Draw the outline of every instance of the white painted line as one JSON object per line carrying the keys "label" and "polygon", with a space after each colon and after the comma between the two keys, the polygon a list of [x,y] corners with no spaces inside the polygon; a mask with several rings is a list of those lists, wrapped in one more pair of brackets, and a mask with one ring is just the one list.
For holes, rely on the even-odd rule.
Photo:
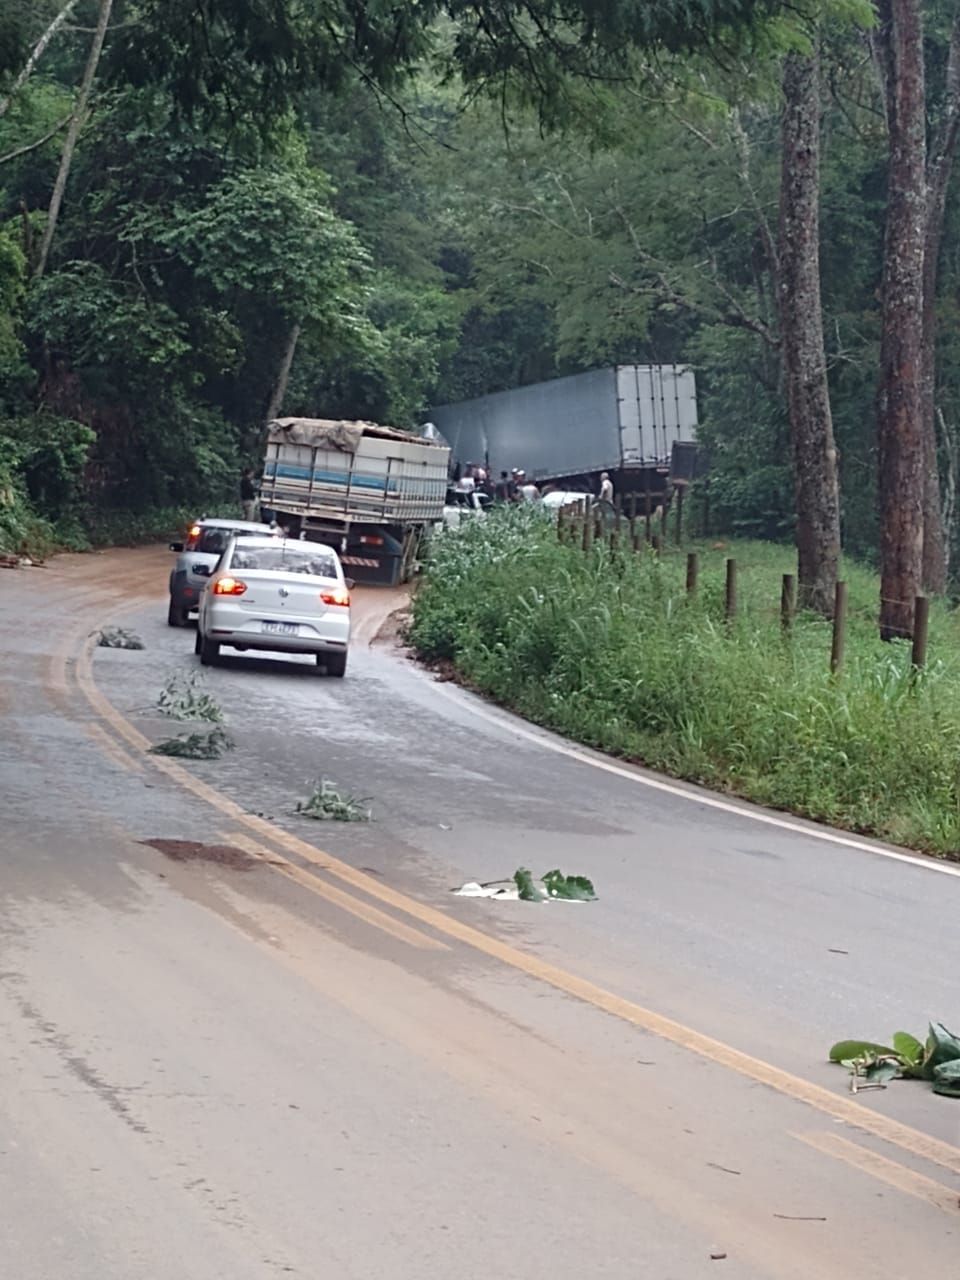
{"label": "white painted line", "polygon": [[793,820],[699,790],[596,756],[551,735],[548,731],[529,728],[510,713],[490,711],[478,697],[446,682],[428,681],[437,692],[479,718],[534,744],[589,766],[657,791],[700,805],[816,840],[904,863],[926,870],[953,877],[960,877],[960,865],[905,852],[900,852],[872,842],[845,835],[828,828]]}

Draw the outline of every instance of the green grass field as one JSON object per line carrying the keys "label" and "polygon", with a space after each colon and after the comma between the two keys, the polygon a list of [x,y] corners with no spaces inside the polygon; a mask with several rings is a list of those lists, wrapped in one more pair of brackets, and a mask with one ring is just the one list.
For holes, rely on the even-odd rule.
{"label": "green grass field", "polygon": [[[908,643],[883,644],[876,635],[878,577],[863,566],[848,563],[849,617],[844,665],[836,677],[830,673],[831,626],[814,616],[800,614],[786,640],[780,628],[780,576],[795,569],[793,549],[755,542],[703,543],[666,548],[660,560],[651,552],[613,554],[600,544],[589,554],[558,541],[554,527],[535,511],[511,509],[436,540],[414,606],[410,640],[425,660],[451,662],[466,681],[487,695],[570,738],[714,789],[946,857],[960,857],[960,618],[940,602],[932,606],[927,667],[914,671]],[[725,561],[737,559],[739,612],[732,625],[724,617]],[[686,553],[700,553],[700,582],[693,598],[685,592]]]}

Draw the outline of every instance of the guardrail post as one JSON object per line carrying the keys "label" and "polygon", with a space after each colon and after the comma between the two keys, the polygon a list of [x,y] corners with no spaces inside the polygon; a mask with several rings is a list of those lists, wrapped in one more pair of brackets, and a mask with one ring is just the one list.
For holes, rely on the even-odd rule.
{"label": "guardrail post", "polygon": [[795,580],[794,575],[785,572],[782,576],[781,601],[780,605],[781,627],[785,634],[791,630],[793,621],[795,605]]}
{"label": "guardrail post", "polygon": [[697,586],[698,570],[698,556],[696,552],[690,552],[687,556],[686,579],[686,590],[688,595],[694,594]]}
{"label": "guardrail post", "polygon": [[734,620],[737,613],[737,564],[735,558],[727,558],[726,563],[725,615],[728,621]]}
{"label": "guardrail post", "polygon": [[920,668],[924,666],[926,660],[929,613],[929,598],[924,596],[917,596],[915,600],[914,628],[911,659],[913,667]]}

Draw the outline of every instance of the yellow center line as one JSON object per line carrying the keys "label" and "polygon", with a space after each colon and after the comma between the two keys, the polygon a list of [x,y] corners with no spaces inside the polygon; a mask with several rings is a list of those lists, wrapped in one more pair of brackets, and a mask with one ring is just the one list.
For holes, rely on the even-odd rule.
{"label": "yellow center line", "polygon": [[129,772],[144,775],[144,766],[139,759],[128,754],[126,750],[98,723],[93,722],[82,725],[83,730],[107,757],[120,767]]}
{"label": "yellow center line", "polygon": [[[626,1023],[676,1045],[737,1074],[922,1159],[960,1175],[960,1148],[872,1110],[845,1094],[836,1093],[607,990],[560,967],[509,944],[373,878],[245,810],[171,760],[153,756],[150,760],[173,780],[222,813],[273,844],[323,868],[331,876],[400,911],[432,929]],[[150,742],[101,693],[92,679],[91,646],[87,643],[76,665],[76,680],[92,708],[126,741],[143,752]]]}
{"label": "yellow center line", "polygon": [[900,1191],[925,1201],[956,1217],[958,1209],[958,1194],[956,1190],[905,1167],[901,1164],[850,1141],[838,1134],[827,1132],[793,1133],[793,1137],[820,1152],[835,1158]]}
{"label": "yellow center line", "polygon": [[420,950],[449,951],[447,944],[395,919],[372,905],[320,880],[316,875],[290,862],[275,852],[242,833],[221,833],[222,840],[234,845],[335,906],[400,941]]}

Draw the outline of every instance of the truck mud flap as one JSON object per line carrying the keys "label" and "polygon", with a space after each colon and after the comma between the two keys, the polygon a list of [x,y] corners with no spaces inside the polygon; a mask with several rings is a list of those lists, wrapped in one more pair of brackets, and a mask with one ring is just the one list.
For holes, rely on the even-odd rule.
{"label": "truck mud flap", "polygon": [[379,557],[357,555],[347,551],[340,556],[345,573],[359,583],[393,586],[399,584],[402,556],[389,553]]}

